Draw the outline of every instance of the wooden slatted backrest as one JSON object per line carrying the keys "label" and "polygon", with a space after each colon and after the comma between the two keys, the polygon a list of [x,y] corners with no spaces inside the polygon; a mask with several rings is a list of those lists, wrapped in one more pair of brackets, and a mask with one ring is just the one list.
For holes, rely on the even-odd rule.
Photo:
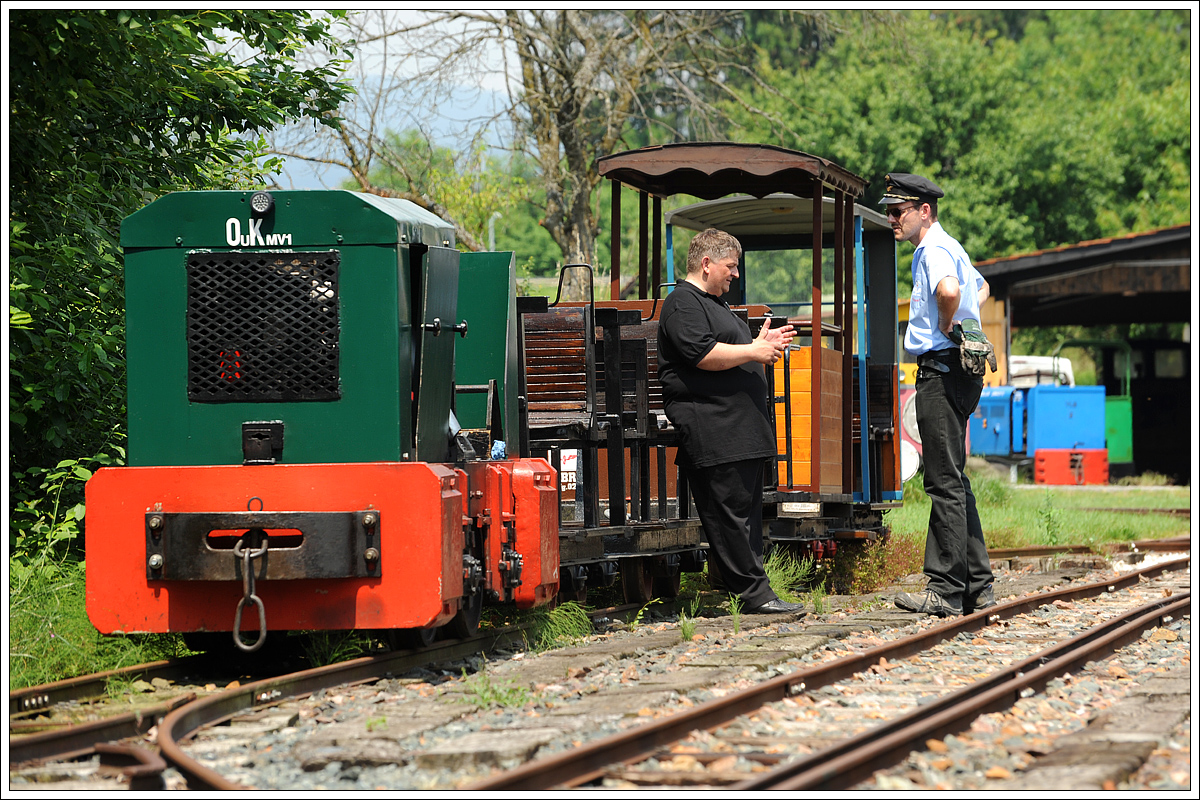
{"label": "wooden slatted backrest", "polygon": [[526,393],[530,415],[542,412],[587,413],[587,363],[584,334],[585,307],[554,307],[543,313],[522,315],[525,338]]}

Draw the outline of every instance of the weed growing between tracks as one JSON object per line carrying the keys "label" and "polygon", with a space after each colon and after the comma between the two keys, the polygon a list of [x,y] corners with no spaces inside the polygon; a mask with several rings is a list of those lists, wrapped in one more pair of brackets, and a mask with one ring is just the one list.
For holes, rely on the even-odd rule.
{"label": "weed growing between tracks", "polygon": [[682,642],[691,642],[695,634],[696,626],[696,617],[702,606],[702,599],[698,593],[692,599],[688,611],[680,611],[679,616],[679,624]]}
{"label": "weed growing between tracks", "polygon": [[568,601],[548,610],[538,609],[533,612],[533,634],[534,650],[545,651],[556,647],[574,644],[585,639],[594,632],[593,625],[585,607],[574,601]]}
{"label": "weed growing between tracks", "polygon": [[662,598],[652,598],[636,612],[634,616],[628,620],[628,627],[630,631],[636,631],[643,623],[643,619],[647,614],[648,610],[651,606],[662,602]]}
{"label": "weed growing between tracks", "polygon": [[921,572],[923,568],[924,535],[899,534],[893,533],[890,537],[858,546],[839,548],[828,576],[837,594],[857,595],[867,594],[886,586],[895,584],[908,575]]}
{"label": "weed growing between tracks", "polygon": [[468,676],[465,668],[461,669],[464,683],[464,694],[460,701],[471,704],[482,710],[496,707],[503,708],[519,708],[529,703],[534,697],[528,689],[511,680],[493,681],[486,671],[486,661],[473,676]]}
{"label": "weed growing between tracks", "polygon": [[787,602],[799,602],[802,587],[810,583],[816,572],[815,563],[813,557],[799,558],[785,548],[773,548],[764,561],[764,568],[771,588],[779,598]]}
{"label": "weed growing between tracks", "polygon": [[301,647],[310,666],[315,667],[325,666],[346,661],[367,654],[372,648],[372,641],[367,635],[354,631],[308,631],[295,634],[300,637]]}

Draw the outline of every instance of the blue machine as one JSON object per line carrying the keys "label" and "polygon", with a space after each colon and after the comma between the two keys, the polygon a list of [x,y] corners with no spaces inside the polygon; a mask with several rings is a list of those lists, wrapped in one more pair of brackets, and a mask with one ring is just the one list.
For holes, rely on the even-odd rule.
{"label": "blue machine", "polygon": [[1024,389],[1009,387],[984,387],[978,406],[969,421],[971,455],[996,458],[1032,458],[1038,449],[1105,449],[1105,390],[1103,386],[1058,386],[1043,384]]}
{"label": "blue machine", "polygon": [[1032,456],[1038,449],[1102,449],[1106,448],[1105,431],[1105,386],[1067,386],[1037,385],[1029,389],[1028,396],[1026,455]]}
{"label": "blue machine", "polygon": [[[1000,457],[1008,457],[1024,449],[1024,390],[1005,386],[983,388],[978,407],[969,420],[970,436],[970,450],[972,455]],[[1013,406],[1020,402],[1020,412]]]}

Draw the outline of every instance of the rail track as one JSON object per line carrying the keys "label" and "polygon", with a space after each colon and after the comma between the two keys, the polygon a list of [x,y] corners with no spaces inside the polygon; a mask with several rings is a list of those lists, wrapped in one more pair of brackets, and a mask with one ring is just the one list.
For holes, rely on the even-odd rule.
{"label": "rail track", "polygon": [[[1168,570],[1187,568],[1191,559],[1182,559],[1130,573],[1122,578],[1010,601],[859,653],[785,675],[736,694],[549,759],[539,760],[466,788],[478,790],[538,790],[603,784],[607,778],[647,786],[680,783],[678,770],[669,770],[667,780],[638,765],[675,760],[670,747],[699,731],[711,731],[758,712],[768,704],[780,702],[864,675],[886,674],[888,664],[927,651],[939,643],[1010,621],[1050,603],[1072,603],[1136,586],[1141,579],[1156,577]],[[848,788],[907,754],[917,743],[960,730],[981,714],[1009,706],[1027,690],[1042,688],[1046,682],[1091,660],[1103,657],[1165,619],[1190,612],[1190,591],[1154,601],[1027,657],[1017,663],[863,733],[840,739],[799,760],[755,752],[753,762],[774,766],[765,774],[734,781],[726,773],[710,785],[702,775],[692,776],[687,785],[727,788],[829,789]],[[712,763],[729,757],[728,749],[708,753],[686,752],[690,761]],[[982,639],[980,658],[986,662],[991,645]]]}
{"label": "rail track", "polygon": [[[1041,687],[1054,676],[1049,661],[1072,666],[1100,655],[1070,655],[1068,643],[1057,644],[1046,653],[1031,653],[1001,672],[921,706],[903,717],[886,722],[876,732],[853,734],[801,760],[745,747],[737,757],[756,766],[753,776],[745,770],[719,775],[711,785],[674,767],[655,768],[680,756],[670,748],[686,741],[687,756],[698,764],[728,763],[729,750],[707,753],[689,740],[759,712],[770,704],[794,703],[856,676],[889,674],[897,662],[935,644],[967,635],[986,640],[988,630],[1009,629],[1013,621],[1047,604],[1068,604],[1089,593],[1102,598],[1190,562],[1182,559],[1103,582],[1004,602],[987,612],[944,623],[896,641],[781,676],[735,694],[604,739],[501,773],[469,786],[475,789],[559,788],[614,783],[627,786],[710,785],[726,788],[845,788],[883,764],[897,760],[945,726],[963,726],[987,710],[1009,704],[1023,692]],[[101,760],[123,759],[130,788],[153,788],[168,763],[185,777],[189,788],[228,789],[244,787],[187,754],[186,742],[198,729],[223,723],[248,712],[265,713],[281,703],[332,687],[367,683],[436,661],[451,661],[513,642],[511,631],[487,645],[477,641],[441,643],[426,651],[391,653],[262,680],[204,697],[176,699],[172,706],[148,709],[106,730],[99,724],[14,738],[9,747],[11,763],[55,757],[51,750],[74,757],[107,749]],[[1185,595],[1181,592],[1146,609],[1140,616],[1124,620],[1118,632],[1079,634],[1075,638],[1113,648],[1163,619],[1187,613]],[[30,703],[46,705],[51,697],[86,696],[105,683],[102,676],[89,676],[70,687],[53,685],[10,696],[10,710]],[[155,720],[160,761],[154,750],[125,742],[114,746],[105,742],[141,734]],[[134,667],[129,672],[178,669],[178,663]],[[947,720],[960,700],[971,708]]]}
{"label": "rail track", "polygon": [[[201,726],[217,724],[249,709],[270,704],[272,700],[303,695],[319,689],[368,681],[433,663],[450,661],[523,641],[529,626],[517,625],[485,633],[469,640],[442,640],[420,649],[398,650],[298,672],[275,674],[241,686],[237,680],[231,688],[197,697],[196,677],[227,671],[229,665],[211,653],[147,663],[22,689],[10,693],[10,764],[24,764],[98,756],[105,776],[123,776],[134,789],[163,789],[161,775],[168,765],[162,754],[181,770],[191,789],[236,789],[238,785],[197,764],[181,752],[173,736],[177,730],[181,738]],[[150,703],[129,712],[112,713],[108,689],[113,682],[130,684],[137,681],[182,687],[165,701]],[[286,673],[262,658],[246,661],[257,673]],[[142,737],[155,728],[158,747],[152,750],[128,740]],[[614,615],[634,608],[623,606],[593,611],[594,616]],[[62,713],[49,718],[45,715],[55,709]],[[78,722],[80,714],[96,718]]]}

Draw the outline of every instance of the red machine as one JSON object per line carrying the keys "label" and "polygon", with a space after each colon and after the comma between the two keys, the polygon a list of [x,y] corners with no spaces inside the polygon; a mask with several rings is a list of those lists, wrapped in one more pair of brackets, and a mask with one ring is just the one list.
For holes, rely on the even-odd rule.
{"label": "red machine", "polygon": [[[468,628],[477,623],[483,597],[528,608],[549,602],[557,592],[559,572],[555,471],[542,459],[472,463],[470,473],[446,465],[421,463],[308,464],[258,466],[131,467],[99,470],[87,487],[88,527],[87,602],[92,623],[102,632],[230,631],[236,618],[243,633],[268,630],[401,629],[437,627],[458,619]],[[258,542],[247,545],[241,536],[258,530]]]}
{"label": "red machine", "polygon": [[1036,484],[1061,485],[1080,485],[1107,484],[1109,480],[1109,470],[1106,449],[1037,449],[1035,453],[1035,480]]}

